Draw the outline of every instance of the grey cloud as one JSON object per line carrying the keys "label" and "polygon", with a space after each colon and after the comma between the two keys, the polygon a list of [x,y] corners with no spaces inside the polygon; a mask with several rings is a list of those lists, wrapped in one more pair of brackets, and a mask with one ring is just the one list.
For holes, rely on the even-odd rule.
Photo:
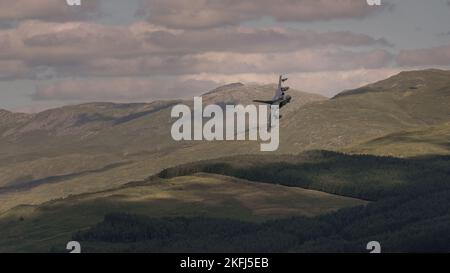
{"label": "grey cloud", "polygon": [[83,1],[82,6],[68,6],[65,0],[0,0],[0,21],[13,21],[33,19],[48,21],[61,21],[80,20],[85,19],[91,16],[98,15],[100,12],[100,5],[99,0],[95,0]]}
{"label": "grey cloud", "polygon": [[283,71],[287,73],[296,72],[309,72],[356,69],[361,68],[370,69],[384,67],[390,64],[392,59],[392,54],[385,50],[374,50],[358,52],[336,49],[306,49],[288,53],[271,53],[267,54],[261,53],[244,54],[240,53],[216,52],[176,57],[171,56],[165,57],[145,57],[129,59],[106,59],[89,61],[78,65],[60,68],[61,76],[77,75],[87,77],[91,76],[102,77],[133,76],[160,75],[178,75],[202,73],[219,73],[224,74],[247,73],[269,73],[273,71]]}
{"label": "grey cloud", "polygon": [[21,61],[19,60],[0,60],[0,80],[6,80],[31,77],[31,72],[30,68]]}
{"label": "grey cloud", "polygon": [[322,47],[331,45],[346,46],[368,46],[372,45],[389,46],[388,42],[383,39],[376,39],[364,34],[357,34],[346,31],[336,32],[319,32],[290,29],[223,28],[206,31],[204,30],[174,31],[162,29],[156,29],[151,25],[120,27],[105,26],[89,23],[69,23],[61,25],[32,21],[24,23],[19,26],[17,33],[24,46],[32,53],[34,49],[36,54],[48,52],[48,56],[43,55],[47,60],[59,53],[74,56],[78,59],[83,54],[88,57],[123,56],[141,56],[147,54],[188,54],[213,51],[242,52],[275,52],[294,51],[301,48],[316,47]]}
{"label": "grey cloud", "polygon": [[[0,60],[20,60],[30,68],[43,67],[51,68],[59,76],[123,76],[170,75],[216,71],[223,73],[227,71],[264,71],[283,65],[297,71],[316,69],[333,69],[337,67],[372,66],[387,56],[386,51],[382,50],[385,54],[373,59],[361,60],[375,53],[364,56],[341,50],[329,50],[330,48],[376,46],[390,46],[384,39],[375,39],[367,35],[348,32],[326,32],[322,33],[285,28],[266,29],[230,27],[207,31],[201,30],[175,31],[143,23],[126,26],[105,26],[87,22],[53,23],[34,21],[25,21],[18,25],[16,29],[0,30]],[[225,53],[227,58],[217,59],[220,53]],[[301,50],[303,55],[298,55]]]}
{"label": "grey cloud", "polygon": [[37,21],[25,21],[17,26],[17,28],[0,31],[0,59],[11,58],[15,58],[20,59],[32,65],[54,65],[75,64],[86,59],[97,58],[103,58],[109,56],[121,57],[132,56],[136,56],[144,53],[141,49],[141,44],[127,27],[117,27],[105,26],[97,24],[80,22],[60,23],[49,23]]}
{"label": "grey cloud", "polygon": [[389,46],[389,43],[383,39],[375,39],[369,36],[362,34],[356,34],[349,32],[326,32],[320,33],[312,31],[307,31],[291,29],[280,30],[274,29],[266,29],[250,30],[230,28],[220,28],[222,29],[185,31],[180,33],[173,33],[160,31],[149,33],[146,40],[167,52],[178,53],[190,53],[210,51],[253,52],[277,52],[294,51],[302,48],[315,47],[322,47],[330,45],[351,46],[361,46],[376,45]]}
{"label": "grey cloud", "polygon": [[193,0],[189,1],[181,0],[143,0],[142,5],[138,14],[146,17],[149,22],[173,28],[184,29],[195,29],[219,27],[229,25],[235,25],[247,21],[269,16],[279,21],[299,22],[337,19],[346,18],[362,18],[391,6],[390,4],[386,4],[381,7],[370,7],[365,1],[345,0],[281,0],[277,1],[269,0]]}
{"label": "grey cloud", "polygon": [[195,94],[200,94],[210,89],[215,86],[214,82],[198,80],[182,80],[174,78],[149,78],[123,77],[122,78],[102,79],[83,79],[61,80],[54,83],[44,84],[38,84],[35,91],[32,95],[32,100],[43,101],[103,101],[120,100],[124,101],[145,100],[155,100],[188,97]]}
{"label": "grey cloud", "polygon": [[450,45],[446,45],[448,46],[443,46],[439,47],[422,49],[408,50],[401,50],[397,58],[397,63],[402,66],[413,66],[436,65],[441,65],[446,66],[450,65]]}

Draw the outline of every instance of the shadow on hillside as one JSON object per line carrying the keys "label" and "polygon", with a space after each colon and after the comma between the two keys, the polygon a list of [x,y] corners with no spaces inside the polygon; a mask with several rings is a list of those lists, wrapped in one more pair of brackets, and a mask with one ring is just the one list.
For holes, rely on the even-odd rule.
{"label": "shadow on hillside", "polygon": [[29,176],[23,177],[7,186],[0,187],[0,194],[6,194],[4,193],[14,192],[25,191],[39,186],[45,184],[51,184],[60,183],[73,178],[84,175],[104,172],[109,170],[127,165],[133,163],[130,161],[122,162],[110,164],[98,169],[85,171],[63,175],[57,176],[52,176],[34,180],[26,180],[23,178],[32,178]]}

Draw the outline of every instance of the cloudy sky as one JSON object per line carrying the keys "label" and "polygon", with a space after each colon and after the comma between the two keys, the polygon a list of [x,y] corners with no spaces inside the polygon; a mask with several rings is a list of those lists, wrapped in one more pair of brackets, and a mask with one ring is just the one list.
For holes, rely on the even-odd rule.
{"label": "cloudy sky", "polygon": [[203,93],[217,86],[233,82],[256,83],[274,83],[278,73],[289,74],[291,87],[301,90],[331,96],[343,90],[353,88],[388,77],[400,71],[433,67],[447,69],[450,65],[450,0],[382,0],[382,6],[369,6],[366,0],[104,0],[83,0],[80,7],[67,5],[65,0],[0,0],[0,108],[16,111],[32,112],[61,105],[93,101],[138,102],[159,99],[184,98]]}

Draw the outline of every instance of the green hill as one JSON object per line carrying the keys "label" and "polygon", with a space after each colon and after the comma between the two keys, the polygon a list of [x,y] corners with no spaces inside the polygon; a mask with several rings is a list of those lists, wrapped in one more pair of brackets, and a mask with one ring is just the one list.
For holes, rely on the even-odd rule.
{"label": "green hill", "polygon": [[176,177],[169,179],[153,179],[128,185],[119,189],[70,197],[62,200],[53,201],[37,206],[21,206],[0,215],[0,227],[2,231],[0,238],[0,252],[32,251],[49,252],[53,246],[61,249],[76,231],[86,229],[102,221],[105,214],[120,212],[127,213],[136,213],[153,217],[181,216],[186,217],[200,216],[248,221],[257,221],[296,216],[306,216],[310,217],[332,212],[342,208],[367,204],[366,201],[316,191],[249,181],[231,177],[209,174],[196,174],[189,176]]}
{"label": "green hill", "polygon": [[88,230],[75,233],[73,239],[81,241],[85,252],[210,252],[293,253],[301,252],[314,253],[348,253],[352,252],[367,253],[366,246],[369,241],[380,241],[382,253],[449,253],[450,237],[448,231],[450,224],[449,206],[450,194],[448,190],[442,191],[426,192],[421,194],[401,196],[393,199],[382,200],[363,206],[340,210],[339,212],[312,218],[299,217],[269,221],[262,223],[250,223],[227,219],[174,217],[168,218],[152,218],[140,215],[115,213],[106,215],[102,222]]}
{"label": "green hill", "polygon": [[[70,195],[113,188],[135,180],[140,180],[167,167],[200,159],[236,154],[236,145],[228,145],[223,147],[222,143],[188,142],[177,142],[171,139],[170,131],[173,121],[170,117],[171,107],[182,101],[163,101],[144,104],[91,103],[52,109],[36,114],[30,115],[28,119],[19,121],[3,133],[0,139],[0,173],[4,174],[0,178],[0,212],[21,204],[38,204],[55,198],[66,197]],[[256,96],[263,98],[273,96],[273,85],[261,86],[254,85],[246,86],[237,85],[224,87],[204,96],[205,103],[247,103]],[[292,109],[296,109],[310,102],[326,99],[320,96],[292,90],[298,100],[292,103]],[[250,149],[241,149],[240,153],[247,153]],[[260,145],[253,143],[252,147],[256,150]],[[217,148],[221,149],[213,153],[209,151]],[[192,105],[192,100],[183,102]],[[244,142],[237,146],[246,146]]]}
{"label": "green hill", "polygon": [[282,123],[282,148],[284,152],[295,151],[302,149],[325,149],[338,150],[350,146],[358,145],[389,134],[421,129],[428,126],[437,126],[450,121],[450,71],[432,70],[419,71],[403,72],[386,80],[354,90],[344,92],[330,100],[313,103],[299,109]]}
{"label": "green hill", "polygon": [[[112,190],[74,196],[34,206],[20,206],[0,215],[0,252],[52,251],[63,252],[65,243],[73,238],[81,241],[86,251],[257,251],[261,252],[282,251],[365,251],[364,244],[373,239],[383,239],[392,251],[403,251],[401,243],[408,238],[417,245],[410,246],[411,250],[426,249],[426,236],[413,230],[420,228],[441,233],[450,226],[448,220],[449,165],[449,156],[402,159],[387,157],[352,155],[321,151],[316,151],[294,156],[252,156],[233,158],[227,158],[184,165],[168,169],[143,181],[134,182]],[[342,195],[374,200],[369,203],[360,199],[346,197]]]}
{"label": "green hill", "polygon": [[[236,142],[178,142],[171,140],[170,129],[173,121],[170,117],[171,107],[182,101],[160,101],[151,103],[129,104],[93,103],[56,108],[32,115],[18,114],[2,111],[0,117],[0,206],[0,213],[21,204],[36,205],[58,198],[116,188],[129,182],[142,180],[167,168],[186,163],[223,157],[249,154],[260,155],[259,142],[240,141]],[[352,91],[345,92],[331,99],[294,90],[289,91],[293,98],[293,102],[283,109],[280,149],[275,154],[296,154],[307,150],[322,149],[360,153],[372,153],[380,155],[415,156],[430,154],[448,154],[448,136],[446,129],[450,115],[450,72],[438,70],[403,72],[386,80]],[[253,98],[263,99],[272,97],[274,86],[232,84],[217,89],[204,95],[204,103],[249,103]]]}
{"label": "green hill", "polygon": [[393,133],[382,137],[376,138],[367,142],[347,149],[348,152],[366,154],[388,155],[402,157],[407,157],[423,155],[441,155],[450,154],[450,123],[440,125],[427,127],[422,129]]}
{"label": "green hill", "polygon": [[[74,234],[73,239],[81,241],[86,252],[181,252],[291,252],[367,252],[366,244],[374,240],[381,243],[382,252],[450,252],[449,244],[450,212],[449,156],[409,159],[397,159],[385,157],[361,156],[351,156],[339,154],[324,154],[316,153],[315,157],[310,154],[304,155],[313,159],[310,164],[301,159],[304,163],[296,168],[299,172],[299,179],[305,177],[309,178],[308,173],[314,173],[317,167],[317,174],[327,171],[337,177],[345,177],[345,169],[350,168],[356,174],[361,166],[371,175],[378,172],[379,176],[371,178],[377,180],[385,190],[378,193],[378,200],[367,205],[344,209],[331,213],[310,218],[297,217],[272,220],[256,224],[233,220],[202,217],[187,218],[183,217],[147,217],[137,214],[126,214],[116,213],[106,215],[103,221],[91,228]],[[263,164],[260,169],[273,182],[286,181],[286,175],[275,168],[283,162],[271,162],[275,164],[267,165]],[[400,187],[387,181],[382,172],[383,169],[396,170],[402,173],[397,179],[403,179],[404,183]],[[351,192],[359,192],[358,185],[365,185],[360,181],[361,176],[351,176],[352,183],[342,186]],[[232,172],[245,176],[245,169],[225,168],[226,172]],[[339,157],[339,162],[335,162],[330,166],[328,162]],[[217,166],[208,170],[218,170]],[[328,181],[322,177],[319,181]],[[341,163],[347,161],[347,166]]]}

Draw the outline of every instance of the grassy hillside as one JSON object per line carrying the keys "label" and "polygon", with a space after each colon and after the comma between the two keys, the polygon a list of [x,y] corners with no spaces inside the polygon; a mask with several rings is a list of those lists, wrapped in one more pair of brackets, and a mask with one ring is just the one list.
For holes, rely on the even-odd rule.
{"label": "grassy hillside", "polygon": [[[94,103],[62,107],[31,115],[16,114],[5,111],[0,111],[0,213],[19,205],[37,205],[56,199],[86,193],[113,189],[132,181],[139,181],[170,167],[201,160],[212,160],[223,157],[250,154],[261,156],[259,142],[206,142],[202,141],[174,142],[169,134],[173,121],[170,117],[171,106],[181,101],[163,101],[150,103],[132,104]],[[281,122],[281,138],[280,149],[271,155],[296,154],[306,150],[319,149],[404,157],[437,154],[447,154],[448,134],[447,129],[450,115],[449,82],[449,71],[426,70],[401,73],[384,81],[345,93],[330,100],[322,97],[293,90],[289,91],[293,98],[292,103],[282,109],[284,116]],[[307,172],[303,163],[300,174],[308,178],[293,175],[297,181],[289,180],[290,174],[285,171],[284,180],[303,186],[348,195],[352,177],[358,177],[362,186],[355,197],[376,198],[386,183],[402,184],[407,180],[403,172],[389,167],[387,172],[381,167],[374,173],[365,174],[366,170],[374,162],[370,161],[355,173],[350,168],[339,179],[327,169],[321,169],[321,173]],[[272,98],[274,85],[265,86],[233,84],[212,91],[204,96],[205,103],[247,103],[256,98],[261,99]],[[343,161],[341,165],[323,164],[329,168],[344,167],[349,164]],[[289,166],[295,174],[298,166],[288,161]],[[410,174],[422,175],[419,171],[415,172],[413,164]],[[241,164],[245,164],[240,157],[234,157]],[[429,170],[418,168],[427,175]],[[377,180],[373,177],[383,177]]]}
{"label": "grassy hillside", "polygon": [[242,156],[195,162],[166,169],[159,174],[160,177],[168,178],[200,172],[212,173],[233,176],[254,181],[318,190],[330,193],[369,200],[376,200],[400,193],[421,185],[427,185],[432,189],[435,182],[448,181],[449,177],[449,156],[423,157],[419,158],[405,159],[381,156],[361,155],[351,155],[326,151],[310,151],[294,156],[285,155],[277,156]]}
{"label": "grassy hillside", "polygon": [[[170,118],[171,107],[182,101],[167,101],[144,104],[93,103],[70,106],[48,110],[19,120],[2,133],[0,139],[0,173],[0,212],[20,204],[38,204],[55,198],[66,197],[70,195],[113,188],[131,181],[145,179],[149,174],[156,173],[166,167],[201,159],[236,154],[237,146],[248,147],[239,151],[243,153],[259,149],[259,144],[239,143],[227,146],[213,154],[209,151],[222,147],[222,143],[190,142],[175,142],[170,135],[170,129],[174,120]],[[249,103],[254,96],[264,98],[273,96],[273,86],[239,85],[223,87],[204,96],[205,103]],[[297,99],[291,106],[296,109],[309,102],[325,99],[320,96],[292,90]],[[30,187],[21,187],[18,192],[15,186],[34,185]],[[0,117],[0,124],[8,122]],[[193,101],[184,101],[189,105]]]}
{"label": "grassy hillside", "polygon": [[38,206],[24,206],[18,207],[0,216],[0,252],[33,251],[50,251],[53,246],[61,251],[74,232],[86,229],[100,222],[106,214],[118,212],[127,213],[136,213],[153,217],[181,216],[186,217],[193,217],[197,216],[231,219],[246,221],[257,221],[294,216],[314,216],[335,211],[341,208],[367,204],[366,201],[334,195],[316,191],[248,181],[236,178],[209,174],[197,174],[190,176],[177,177],[170,179],[152,179],[115,190],[70,197],[66,199],[54,201]]}
{"label": "grassy hillside", "polygon": [[346,149],[348,152],[365,154],[388,155],[400,157],[407,157],[423,155],[446,155],[450,154],[450,123],[445,123],[445,124],[423,128],[418,130],[406,131],[389,134],[385,136],[374,139],[362,144]]}
{"label": "grassy hillside", "polygon": [[[311,218],[297,217],[272,220],[260,223],[248,223],[240,221],[204,217],[185,218],[175,217],[151,218],[136,214],[107,214],[102,222],[89,229],[75,233],[73,238],[82,242],[86,252],[230,252],[367,252],[365,244],[374,240],[380,242],[383,252],[449,252],[450,238],[448,231],[450,227],[450,157],[440,157],[404,160],[382,157],[369,159],[359,156],[341,155],[340,161],[347,161],[347,165],[338,164],[328,165],[329,156],[325,156],[320,160],[316,157],[309,165],[296,168],[303,174],[298,178],[307,177],[307,172],[314,172],[315,168],[334,174],[334,177],[345,177],[346,169],[351,168],[353,173],[357,173],[360,165],[370,174],[379,174],[374,179],[384,183],[385,190],[375,202]],[[259,171],[269,175],[269,181],[285,181],[286,176],[275,167],[283,162],[275,163],[271,165],[263,165]],[[385,178],[382,169],[396,169],[402,173],[403,185],[395,190],[396,186],[389,181],[389,173]],[[357,193],[360,176],[354,175],[352,183],[344,187]],[[221,169],[246,176],[245,169],[238,170],[229,167]],[[422,172],[426,168],[431,168],[430,173]],[[415,168],[423,169],[414,173]]]}
{"label": "grassy hillside", "polygon": [[289,252],[328,253],[369,252],[366,248],[367,243],[374,240],[380,242],[383,253],[397,252],[408,253],[448,253],[450,249],[450,238],[448,230],[450,226],[449,206],[450,202],[450,190],[438,191],[410,196],[406,194],[392,199],[385,199],[363,206],[343,210],[327,215],[311,218],[297,217],[255,224],[224,219],[202,218],[151,218],[133,214],[110,214],[99,224],[88,230],[75,233],[73,239],[81,241],[85,252],[243,252],[258,253],[269,252],[284,253]]}
{"label": "grassy hillside", "polygon": [[437,126],[450,121],[450,71],[432,70],[403,72],[386,80],[354,90],[344,92],[330,100],[309,104],[299,109],[292,115],[283,121],[281,130],[282,140],[282,148],[284,152],[312,149],[325,149],[338,150],[350,146],[361,144],[376,138],[385,136],[389,134],[422,129],[429,126]]}
{"label": "grassy hillside", "polygon": [[[348,155],[331,152],[308,152],[298,156],[251,156],[218,160],[185,165],[164,171],[157,177],[153,176],[144,181],[134,182],[115,190],[79,195],[34,206],[21,206],[0,215],[0,251],[62,251],[66,242],[72,238],[82,241],[85,251],[279,251],[365,251],[365,243],[374,239],[382,241],[388,251],[402,251],[435,250],[445,244],[435,244],[426,249],[428,240],[434,241],[432,234],[443,234],[450,226],[449,220],[450,160],[449,156],[409,159],[369,156]],[[341,195],[358,196],[375,201],[368,203],[359,199],[347,198]],[[228,174],[233,176],[216,175],[215,173]],[[448,242],[447,237],[443,235],[443,242]],[[306,190],[301,187],[322,190]],[[402,244],[409,240],[411,244]],[[335,192],[340,195],[329,194]]]}

